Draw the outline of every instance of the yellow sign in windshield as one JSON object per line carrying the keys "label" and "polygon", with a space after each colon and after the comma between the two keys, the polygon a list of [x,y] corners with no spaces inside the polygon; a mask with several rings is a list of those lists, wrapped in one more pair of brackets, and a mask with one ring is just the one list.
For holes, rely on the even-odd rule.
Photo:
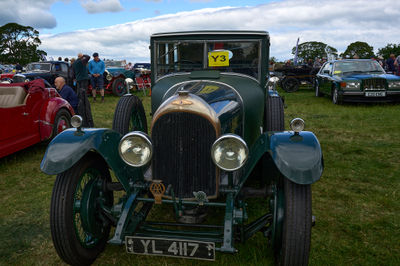
{"label": "yellow sign in windshield", "polygon": [[213,51],[208,53],[208,65],[211,67],[216,67],[229,66],[229,51]]}

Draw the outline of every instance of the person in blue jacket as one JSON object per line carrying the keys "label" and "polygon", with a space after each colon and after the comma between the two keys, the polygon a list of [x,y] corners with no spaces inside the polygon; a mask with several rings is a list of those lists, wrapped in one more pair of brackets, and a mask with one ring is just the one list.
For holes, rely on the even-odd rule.
{"label": "person in blue jacket", "polygon": [[102,102],[104,102],[104,85],[103,74],[105,70],[105,65],[104,63],[101,59],[100,61],[99,54],[94,52],[93,57],[94,59],[89,62],[88,68],[91,75],[91,83],[92,89],[93,101],[96,101],[96,91],[99,90],[102,98]]}
{"label": "person in blue jacket", "polygon": [[57,77],[54,82],[57,90],[62,98],[68,101],[74,110],[75,113],[77,113],[78,99],[78,98],[75,92],[74,91],[70,86],[66,85],[65,79],[62,77]]}

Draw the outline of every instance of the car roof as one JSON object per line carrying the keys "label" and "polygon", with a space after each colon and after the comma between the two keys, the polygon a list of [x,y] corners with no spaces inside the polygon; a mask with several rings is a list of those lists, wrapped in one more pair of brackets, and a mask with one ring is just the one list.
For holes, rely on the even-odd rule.
{"label": "car roof", "polygon": [[357,61],[360,62],[371,61],[375,61],[371,59],[343,59],[341,60],[333,60],[327,61],[327,63],[330,62],[334,63],[335,62],[353,62]]}
{"label": "car roof", "polygon": [[267,31],[256,31],[234,30],[203,30],[201,31],[186,31],[174,32],[156,33],[152,34],[152,38],[166,37],[179,36],[213,36],[217,35],[222,36],[232,36],[230,35],[239,36],[248,36],[246,37],[255,36],[260,36],[264,37],[269,36]]}

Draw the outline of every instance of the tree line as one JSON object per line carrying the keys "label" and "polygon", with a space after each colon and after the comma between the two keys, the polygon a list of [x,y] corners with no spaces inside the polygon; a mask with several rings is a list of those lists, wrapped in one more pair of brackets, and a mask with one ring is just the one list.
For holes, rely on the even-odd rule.
{"label": "tree line", "polygon": [[[390,54],[400,55],[400,44],[393,44],[389,43],[384,47],[378,49],[378,53],[375,55],[373,51],[373,47],[365,42],[357,41],[348,45],[346,50],[340,54],[340,57],[345,58],[353,58],[357,55],[361,59],[367,59],[378,56],[381,56],[385,59],[389,58]],[[310,41],[298,45],[298,57],[305,60],[319,58],[327,58],[329,54],[333,55],[336,59],[338,56],[338,50],[322,42]],[[296,51],[296,46],[292,48],[292,54],[295,55]]]}

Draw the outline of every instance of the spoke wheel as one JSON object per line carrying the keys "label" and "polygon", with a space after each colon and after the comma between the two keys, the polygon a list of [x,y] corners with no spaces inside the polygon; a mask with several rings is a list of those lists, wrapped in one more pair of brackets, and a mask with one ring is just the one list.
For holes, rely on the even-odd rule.
{"label": "spoke wheel", "polygon": [[270,206],[272,210],[273,217],[271,237],[271,243],[274,250],[275,258],[279,265],[307,265],[308,263],[311,239],[312,214],[311,201],[311,185],[301,185],[294,183],[287,179],[282,177],[273,188],[274,193],[270,201]]}
{"label": "spoke wheel", "polygon": [[57,252],[64,261],[72,265],[90,265],[104,249],[107,241],[110,230],[110,223],[104,216],[100,205],[111,208],[113,204],[113,195],[111,191],[104,190],[104,183],[111,180],[110,174],[105,164],[99,163],[102,159],[97,156],[92,154],[84,157],[70,169],[58,175],[57,176],[53,190],[50,213],[50,225],[53,242]]}
{"label": "spoke wheel", "polygon": [[71,127],[70,120],[71,122],[71,117],[70,113],[66,110],[64,109],[60,109],[57,113],[54,120],[52,133],[52,137],[54,137],[66,129]]}
{"label": "spoke wheel", "polygon": [[113,81],[112,88],[113,94],[117,96],[121,96],[125,94],[126,92],[125,82],[123,78],[118,78]]}
{"label": "spoke wheel", "polygon": [[289,93],[297,91],[299,89],[300,83],[296,78],[292,77],[287,77],[283,80],[282,85],[282,87],[285,91]]}
{"label": "spoke wheel", "polygon": [[117,131],[123,135],[129,132],[134,131],[141,131],[147,133],[147,123],[146,116],[144,110],[143,104],[137,96],[133,95],[126,95],[121,97],[118,103],[114,114],[113,123],[113,130]]}

